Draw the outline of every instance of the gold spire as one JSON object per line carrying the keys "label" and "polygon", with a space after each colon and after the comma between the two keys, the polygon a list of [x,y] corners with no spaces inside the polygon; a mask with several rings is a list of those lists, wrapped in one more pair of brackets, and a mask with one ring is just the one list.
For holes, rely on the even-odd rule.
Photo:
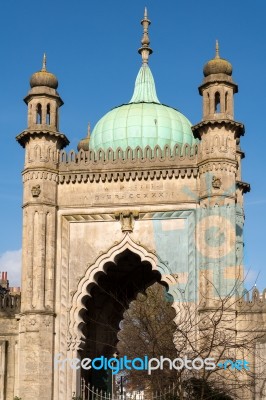
{"label": "gold spire", "polygon": [[142,46],[138,51],[140,55],[141,53],[143,65],[144,64],[148,64],[148,60],[150,53],[151,55],[153,51],[152,50],[149,46],[150,42],[148,34],[148,28],[151,23],[149,19],[148,18],[147,7],[145,7],[144,13],[144,17],[141,23],[143,27],[143,36],[141,41],[142,45]]}
{"label": "gold spire", "polygon": [[42,71],[46,71],[46,55],[45,52],[43,56]]}
{"label": "gold spire", "polygon": [[216,42],[216,53],[215,58],[220,58],[219,51],[219,43],[217,39]]}

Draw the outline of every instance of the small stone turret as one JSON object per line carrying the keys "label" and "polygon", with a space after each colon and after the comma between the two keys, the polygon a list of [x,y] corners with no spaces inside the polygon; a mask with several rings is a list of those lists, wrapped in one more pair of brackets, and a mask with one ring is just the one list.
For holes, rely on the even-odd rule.
{"label": "small stone turret", "polygon": [[58,81],[54,74],[47,71],[46,66],[46,56],[44,53],[42,70],[33,74],[30,80],[31,89],[24,100],[28,106],[28,128],[39,128],[46,125],[46,129],[58,131],[59,127],[59,120],[58,115],[59,107],[64,104],[56,90],[58,86]]}
{"label": "small stone turret", "polygon": [[[203,97],[203,117],[201,122],[192,127],[193,132],[195,137],[201,140],[200,165],[201,186],[200,195],[202,202],[224,204],[226,203],[234,205],[237,201],[242,207],[242,199],[240,194],[236,200],[236,190],[237,182],[241,183],[241,160],[244,155],[240,148],[240,136],[244,134],[244,125],[234,120],[234,94],[238,92],[238,88],[232,78],[232,66],[227,60],[220,58],[218,40],[216,43],[216,54],[215,58],[206,63],[203,70],[204,76],[203,82],[199,88],[199,92]],[[242,192],[249,191],[249,186],[241,185]]]}
{"label": "small stone turret", "polygon": [[203,84],[199,88],[199,92],[203,97],[203,120],[210,119],[219,119],[226,118],[234,120],[234,107],[233,98],[234,94],[238,92],[238,87],[234,82],[231,75],[233,70],[232,65],[227,60],[220,58],[218,41],[216,41],[216,53],[215,57],[206,63],[203,70],[204,76]]}
{"label": "small stone turret", "polygon": [[45,166],[53,168],[57,164],[58,152],[60,150],[69,144],[67,137],[59,131],[59,108],[63,102],[57,91],[58,83],[57,79],[54,74],[47,71],[46,66],[46,55],[43,56],[43,65],[41,70],[33,74],[30,80],[30,84],[31,88],[24,100],[28,107],[28,125],[26,129],[16,137],[17,141],[25,148],[25,167],[34,168],[44,166],[44,161],[46,162]]}

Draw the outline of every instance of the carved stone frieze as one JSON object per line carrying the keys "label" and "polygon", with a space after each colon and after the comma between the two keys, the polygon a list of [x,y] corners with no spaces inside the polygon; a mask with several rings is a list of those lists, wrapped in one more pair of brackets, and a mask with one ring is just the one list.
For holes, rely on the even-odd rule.
{"label": "carved stone frieze", "polygon": [[41,127],[44,128],[44,129],[28,129],[23,131],[18,135],[17,135],[16,139],[21,145],[24,149],[26,143],[28,142],[29,137],[33,138],[38,137],[36,138],[47,136],[54,138],[55,138],[59,141],[62,142],[62,145],[65,146],[69,144],[69,141],[63,133],[56,131],[51,130],[49,129],[45,129],[46,125]]}
{"label": "carved stone frieze", "polygon": [[81,150],[77,153],[72,150],[67,155],[66,151],[61,151],[59,161],[61,165],[65,164],[66,166],[70,164],[85,165],[93,164],[97,167],[97,164],[106,165],[122,165],[126,166],[129,164],[137,164],[155,163],[159,161],[164,164],[173,161],[185,162],[189,165],[188,160],[192,161],[197,159],[199,149],[197,144],[192,146],[186,144],[182,146],[176,144],[172,149],[168,144],[162,149],[157,144],[153,150],[150,146],[146,146],[143,150],[140,146],[134,149],[129,147],[125,150],[119,148],[114,151],[111,148],[105,151],[102,148],[97,151],[91,150],[87,151]]}
{"label": "carved stone frieze", "polygon": [[40,170],[41,171],[28,171],[26,170],[23,174],[23,183],[27,182],[26,181],[38,179],[39,180],[45,180],[58,182],[58,174],[53,172]]}
{"label": "carved stone frieze", "polygon": [[113,181],[159,179],[185,177],[197,177],[198,173],[197,165],[198,153],[199,150],[197,145],[192,146],[186,145],[182,147],[177,145],[172,148],[166,146],[162,150],[158,145],[152,150],[148,145],[144,150],[139,147],[135,149],[128,148],[124,151],[120,148],[115,151],[111,149],[106,151],[100,150],[96,152],[91,150],[85,152],[81,149],[78,154],[72,151],[68,154],[64,151],[60,152],[59,163],[59,167],[60,183],[91,182],[96,181],[109,182]]}
{"label": "carved stone frieze", "polygon": [[219,127],[220,129],[224,128],[231,129],[235,131],[237,135],[237,137],[244,135],[245,129],[244,125],[242,123],[235,121],[227,119],[211,120],[207,119],[209,120],[204,120],[197,124],[191,127],[193,132],[196,137],[200,138],[201,133],[206,132],[204,133],[208,132],[209,128],[212,127]]}
{"label": "carved stone frieze", "polygon": [[212,160],[210,160],[206,161],[199,166],[199,171],[200,175],[207,172],[220,171],[225,171],[235,173],[236,169],[236,162],[230,162],[229,160],[226,162],[218,161],[214,159]]}
{"label": "carved stone frieze", "polygon": [[217,134],[216,134],[211,137],[205,138],[207,139],[202,139],[201,146],[201,150],[199,154],[200,158],[200,160],[203,156],[213,154],[217,154],[221,153],[226,155],[231,158],[235,156],[236,152],[235,148],[236,148],[235,144],[232,139],[228,136],[222,136],[222,137]]}
{"label": "carved stone frieze", "polygon": [[51,146],[47,145],[47,144],[42,146],[37,144],[32,144],[32,145],[28,147],[27,152],[27,159],[26,157],[27,164],[34,164],[39,163],[44,164],[48,163],[53,165],[51,166],[56,166],[58,163],[59,153],[57,149]]}
{"label": "carved stone frieze", "polygon": [[141,170],[128,170],[118,171],[120,170],[112,171],[102,171],[96,172],[92,171],[88,172],[86,170],[82,172],[75,173],[74,171],[64,172],[63,171],[59,173],[59,184],[79,183],[84,182],[84,183],[91,182],[97,182],[126,181],[145,180],[149,179],[153,180],[157,179],[176,178],[194,177],[195,179],[198,175],[198,167],[189,167],[177,168],[173,166],[172,168]]}

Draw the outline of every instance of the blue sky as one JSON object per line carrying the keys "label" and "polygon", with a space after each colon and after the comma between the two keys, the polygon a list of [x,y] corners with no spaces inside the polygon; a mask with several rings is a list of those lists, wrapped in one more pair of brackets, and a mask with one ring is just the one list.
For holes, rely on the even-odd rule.
{"label": "blue sky", "polygon": [[136,50],[140,47],[141,31],[140,21],[146,4],[152,24],[150,30],[151,47],[155,50],[150,62],[160,101],[179,109],[195,124],[201,120],[202,104],[197,89],[203,78],[202,69],[205,62],[214,56],[215,39],[219,39],[221,56],[228,59],[234,66],[233,76],[239,87],[239,93],[235,97],[235,118],[245,124],[247,134],[240,143],[246,155],[243,165],[243,180],[251,183],[252,191],[246,195],[245,254],[246,267],[251,270],[249,278],[251,282],[259,273],[258,284],[260,289],[266,287],[265,238],[266,212],[266,192],[265,177],[266,163],[264,142],[266,138],[265,128],[262,120],[266,114],[265,90],[266,86],[266,5],[265,0],[225,0],[221,2],[206,0],[187,0],[182,2],[177,0],[131,0],[100,0],[96,1],[84,0],[48,0],[41,2],[30,0],[11,0],[0,3],[0,34],[1,40],[0,135],[1,153],[0,201],[2,213],[0,229],[0,270],[10,270],[11,277],[18,283],[15,277],[19,262],[21,243],[21,214],[22,192],[21,175],[24,153],[22,148],[15,142],[15,136],[26,127],[27,110],[23,100],[29,88],[30,75],[41,68],[43,51],[47,53],[47,69],[57,75],[59,82],[58,90],[65,103],[61,110],[60,128],[70,139],[72,148],[76,148],[79,139],[85,136],[88,122],[94,126],[98,119],[113,107],[128,101],[131,97],[135,79],[141,62]]}

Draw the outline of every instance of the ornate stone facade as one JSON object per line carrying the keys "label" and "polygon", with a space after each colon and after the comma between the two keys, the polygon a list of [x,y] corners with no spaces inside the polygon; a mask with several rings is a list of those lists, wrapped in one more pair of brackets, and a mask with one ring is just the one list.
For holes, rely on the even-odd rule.
{"label": "ornate stone facade", "polygon": [[[191,302],[201,302],[202,292],[206,299],[215,286],[221,295],[226,295],[243,276],[243,195],[250,187],[242,181],[240,137],[244,134],[244,126],[234,120],[233,97],[237,87],[224,65],[206,68],[204,81],[200,88],[204,109],[202,121],[192,128],[197,143],[153,148],[139,146],[135,148],[100,150],[87,149],[68,153],[63,149],[69,142],[65,135],[59,131],[58,110],[63,103],[57,91],[57,80],[46,72],[45,59],[43,68],[31,81],[31,88],[25,100],[28,106],[28,127],[16,138],[25,150],[25,163],[23,173],[23,257],[21,309],[9,305],[7,297],[0,301],[0,399],[13,400],[14,395],[26,400],[70,400],[73,392],[78,393],[79,375],[71,369],[62,370],[54,367],[54,355],[59,353],[66,358],[78,357],[83,349],[93,352],[88,346],[84,329],[86,322],[84,311],[88,310],[99,280],[117,268],[132,301],[135,294],[119,262],[124,260],[128,273],[141,291],[140,270],[145,271],[144,284],[149,285],[156,279],[165,283],[177,303],[180,287]],[[251,300],[243,297],[237,304],[238,313],[251,314],[255,324],[259,324],[266,332],[266,318],[265,293],[261,296],[254,290]],[[115,326],[118,320],[110,303],[101,309]],[[147,41],[144,54],[146,62],[150,51]],[[213,285],[207,287],[204,282],[206,275]],[[262,352],[266,344],[260,343]]]}

